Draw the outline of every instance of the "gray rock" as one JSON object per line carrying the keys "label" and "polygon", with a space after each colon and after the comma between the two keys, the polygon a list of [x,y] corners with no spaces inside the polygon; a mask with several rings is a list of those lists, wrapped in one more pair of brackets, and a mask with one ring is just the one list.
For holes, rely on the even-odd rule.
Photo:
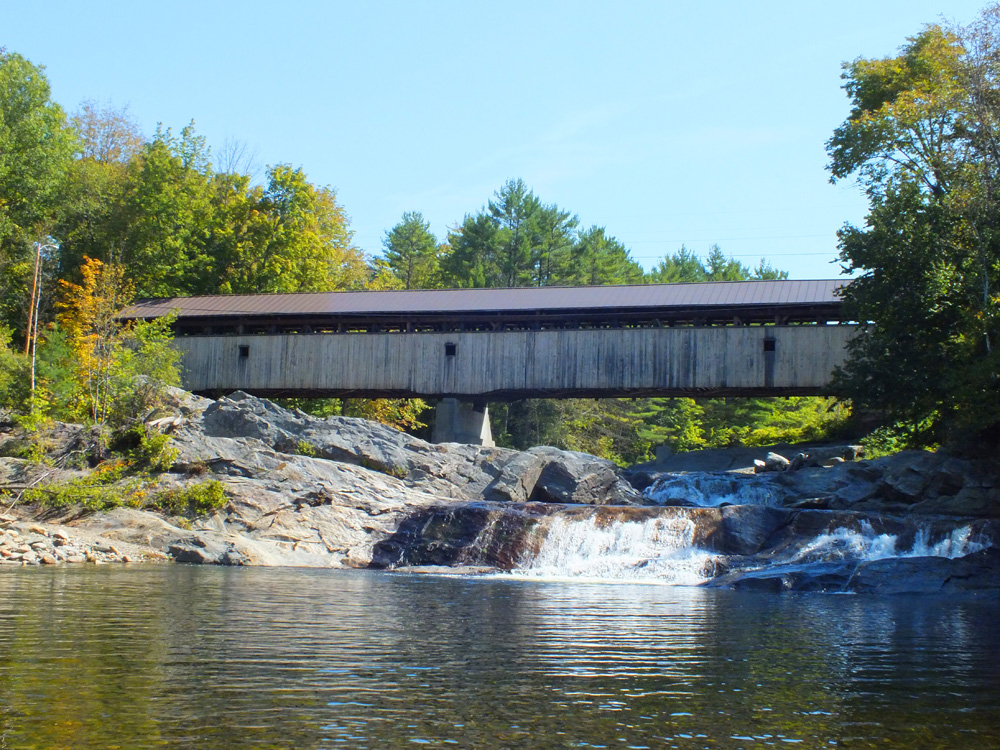
{"label": "gray rock", "polygon": [[531,500],[537,502],[574,503],[601,505],[644,505],[643,496],[621,477],[618,467],[613,462],[587,454],[562,450],[550,447],[537,447],[527,450],[528,454],[540,460],[542,468],[531,494]]}
{"label": "gray rock", "polygon": [[769,471],[787,471],[790,465],[790,460],[781,455],[770,451],[765,458],[765,469]]}
{"label": "gray rock", "polygon": [[895,594],[925,594],[975,592],[991,592],[994,597],[1000,594],[1000,550],[993,548],[955,559],[940,557],[918,557],[886,559],[861,563],[849,583],[850,590],[860,593]]}

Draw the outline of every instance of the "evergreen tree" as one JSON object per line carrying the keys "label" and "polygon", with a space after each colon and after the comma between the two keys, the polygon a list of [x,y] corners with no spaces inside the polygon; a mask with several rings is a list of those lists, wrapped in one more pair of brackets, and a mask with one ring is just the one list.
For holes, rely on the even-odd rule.
{"label": "evergreen tree", "polygon": [[402,281],[404,289],[417,289],[432,288],[435,284],[439,273],[438,262],[438,241],[430,230],[430,225],[419,212],[408,212],[403,214],[402,220],[386,233],[383,243],[386,261],[397,277]]}

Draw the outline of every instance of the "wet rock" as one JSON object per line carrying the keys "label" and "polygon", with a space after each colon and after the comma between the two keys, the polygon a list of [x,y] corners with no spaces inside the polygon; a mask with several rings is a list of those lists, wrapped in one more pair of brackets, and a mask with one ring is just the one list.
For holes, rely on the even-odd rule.
{"label": "wet rock", "polygon": [[540,460],[542,468],[530,497],[532,502],[577,503],[603,505],[632,505],[643,504],[642,494],[622,478],[617,467],[613,462],[587,454],[562,450],[550,447],[536,447],[528,450],[527,454]]}
{"label": "wet rock", "polygon": [[943,557],[917,557],[885,559],[861,563],[849,582],[850,590],[860,593],[887,594],[924,594],[976,592],[991,593],[994,597],[1000,594],[1000,550],[992,548],[955,559]]}
{"label": "wet rock", "polygon": [[795,514],[784,509],[745,505],[720,508],[720,518],[708,534],[704,535],[704,544],[710,549],[729,555],[751,555],[759,552],[778,530],[790,523]]}
{"label": "wet rock", "polygon": [[721,576],[710,581],[706,586],[715,588],[722,587],[746,591],[762,591],[774,593],[797,592],[840,593],[844,592],[858,563],[851,561],[835,561],[811,565],[779,564],[754,570],[736,572]]}
{"label": "wet rock", "polygon": [[393,572],[426,575],[457,576],[476,576],[493,575],[503,572],[500,568],[485,566],[442,566],[427,565],[423,566],[400,567],[395,568]]}

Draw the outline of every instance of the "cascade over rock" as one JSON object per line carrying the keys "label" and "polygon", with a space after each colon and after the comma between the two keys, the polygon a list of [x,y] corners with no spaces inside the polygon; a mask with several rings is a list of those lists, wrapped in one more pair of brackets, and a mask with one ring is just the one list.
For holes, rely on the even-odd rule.
{"label": "cascade over rock", "polygon": [[[595,578],[784,591],[929,592],[1000,591],[997,544],[1000,540],[1000,487],[988,466],[938,454],[911,451],[875,461],[851,461],[842,449],[811,450],[778,471],[755,475],[744,468],[758,456],[744,451],[742,471],[666,471],[652,463],[626,473],[605,459],[545,446],[523,451],[456,444],[432,444],[382,425],[346,417],[318,418],[239,392],[213,402],[178,390],[171,395],[174,416],[156,420],[155,426],[170,434],[179,454],[161,485],[183,487],[210,477],[222,481],[229,501],[225,510],[192,523],[151,512],[124,508],[98,514],[46,511],[45,521],[69,533],[147,549],[183,562],[252,565],[342,566],[499,572],[534,577]],[[18,458],[0,458],[0,481],[19,486],[83,476],[85,471],[47,469]],[[86,438],[82,426],[60,425],[55,450],[67,451]],[[3,523],[24,525],[39,520],[30,508],[15,507]],[[684,456],[682,460],[696,467],[699,456]]]}

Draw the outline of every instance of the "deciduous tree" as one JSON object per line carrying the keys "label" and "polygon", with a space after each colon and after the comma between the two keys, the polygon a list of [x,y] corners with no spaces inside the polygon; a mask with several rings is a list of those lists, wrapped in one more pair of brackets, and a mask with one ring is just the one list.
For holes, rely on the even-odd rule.
{"label": "deciduous tree", "polygon": [[845,269],[859,274],[843,295],[853,317],[872,323],[850,344],[850,360],[836,378],[840,392],[862,406],[882,411],[887,418],[925,426],[924,439],[934,440],[971,432],[994,443],[1000,439],[1000,356],[996,346],[1000,332],[1000,190],[1000,134],[994,125],[1000,108],[1000,9],[993,5],[969,28],[929,26],[907,41],[897,56],[876,60],[859,59],[845,65],[845,88],[852,101],[851,114],[828,142],[832,180],[857,177],[872,203],[864,227],[847,226],[840,232],[840,252]]}

